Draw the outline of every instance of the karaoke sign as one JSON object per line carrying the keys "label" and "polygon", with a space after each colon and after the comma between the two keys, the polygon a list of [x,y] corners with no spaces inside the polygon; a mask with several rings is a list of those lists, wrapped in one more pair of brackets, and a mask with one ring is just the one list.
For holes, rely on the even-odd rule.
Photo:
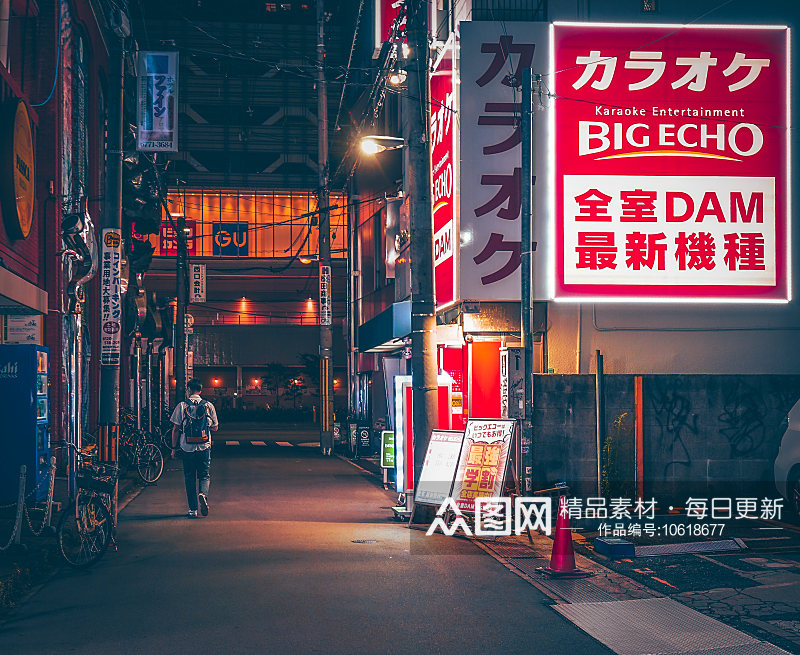
{"label": "karaoke sign", "polygon": [[555,108],[554,127],[555,299],[591,301],[614,300],[752,302],[786,302],[790,297],[790,272],[788,27],[602,25],[555,23],[553,30],[552,86]]}

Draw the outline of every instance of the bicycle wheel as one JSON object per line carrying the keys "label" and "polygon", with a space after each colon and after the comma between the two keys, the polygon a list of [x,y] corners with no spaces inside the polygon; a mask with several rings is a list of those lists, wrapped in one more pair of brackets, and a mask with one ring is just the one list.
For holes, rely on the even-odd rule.
{"label": "bicycle wheel", "polygon": [[73,502],[62,515],[57,526],[57,539],[60,552],[67,563],[76,568],[88,567],[98,561],[104,554],[111,540],[112,526],[112,520],[107,508],[97,496],[79,495],[77,510]]}
{"label": "bicycle wheel", "polygon": [[145,443],[139,450],[137,458],[137,471],[144,482],[149,483],[153,483],[158,480],[163,471],[164,463],[163,455],[160,449],[154,443]]}

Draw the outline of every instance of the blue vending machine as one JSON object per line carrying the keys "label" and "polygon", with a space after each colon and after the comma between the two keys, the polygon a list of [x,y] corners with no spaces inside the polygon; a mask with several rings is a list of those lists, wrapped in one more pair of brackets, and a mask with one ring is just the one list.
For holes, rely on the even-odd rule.
{"label": "blue vending machine", "polygon": [[20,465],[25,464],[27,468],[26,495],[36,489],[36,501],[44,500],[48,492],[47,478],[50,455],[49,432],[49,351],[46,347],[34,345],[0,345],[0,505],[16,502],[18,493]]}

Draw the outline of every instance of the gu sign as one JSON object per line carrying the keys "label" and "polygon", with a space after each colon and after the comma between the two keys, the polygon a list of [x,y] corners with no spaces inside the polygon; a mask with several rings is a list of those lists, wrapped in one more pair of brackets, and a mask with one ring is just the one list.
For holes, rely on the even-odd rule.
{"label": "gu sign", "polygon": [[435,297],[437,310],[456,301],[456,241],[457,236],[455,206],[456,182],[456,128],[455,93],[453,81],[452,39],[441,56],[430,76],[430,117],[431,191],[434,240],[433,248]]}
{"label": "gu sign", "polygon": [[612,300],[751,302],[785,302],[790,298],[789,201],[789,160],[788,27],[732,27],[558,24],[553,27],[554,154],[555,262],[554,298],[585,301]]}

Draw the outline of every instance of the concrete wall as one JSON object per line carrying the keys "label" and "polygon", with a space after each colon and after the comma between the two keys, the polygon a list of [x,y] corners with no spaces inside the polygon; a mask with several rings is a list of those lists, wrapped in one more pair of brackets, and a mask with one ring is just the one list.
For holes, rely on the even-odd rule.
{"label": "concrete wall", "polygon": [[599,349],[604,357],[605,371],[610,374],[791,374],[800,372],[800,350],[796,346],[800,328],[800,308],[795,301],[787,305],[747,306],[713,306],[582,304],[548,303],[548,366],[557,374],[594,372],[595,351]]}
{"label": "concrete wall", "polygon": [[[660,502],[668,500],[685,501],[688,493],[738,495],[749,487],[775,497],[772,468],[784,430],[782,423],[792,405],[800,398],[800,375],[671,375],[649,375],[643,377],[644,417],[644,488],[646,497],[656,497]],[[548,486],[563,479],[579,497],[595,496],[597,487],[595,420],[595,379],[593,375],[550,375],[535,377],[534,449],[536,485]],[[605,379],[606,435],[611,438],[613,455],[603,455],[612,495],[631,495],[634,471],[633,458],[634,422],[634,376],[609,374]]]}

